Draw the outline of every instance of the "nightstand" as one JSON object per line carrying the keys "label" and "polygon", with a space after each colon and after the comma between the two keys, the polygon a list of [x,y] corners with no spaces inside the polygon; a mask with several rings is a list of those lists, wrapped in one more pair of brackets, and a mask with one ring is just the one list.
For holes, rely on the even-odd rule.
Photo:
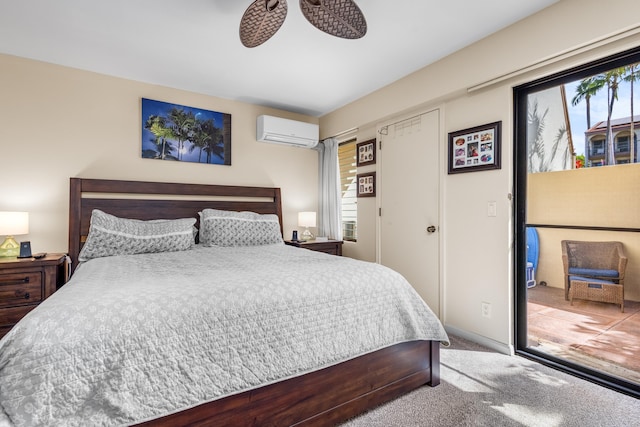
{"label": "nightstand", "polygon": [[290,240],[286,240],[285,244],[297,247],[330,254],[340,256],[342,256],[342,249],[343,241],[339,240],[318,241],[314,240],[303,242],[304,241],[296,242]]}
{"label": "nightstand", "polygon": [[47,254],[44,258],[38,259],[28,258],[24,259],[10,258],[0,258],[0,339],[4,336],[19,320],[65,283],[66,279],[66,258],[65,254],[54,253],[56,254]]}

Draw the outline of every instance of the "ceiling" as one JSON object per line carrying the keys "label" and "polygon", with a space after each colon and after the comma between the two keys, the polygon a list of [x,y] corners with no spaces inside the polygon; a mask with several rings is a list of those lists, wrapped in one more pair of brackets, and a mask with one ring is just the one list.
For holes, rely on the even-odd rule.
{"label": "ceiling", "polygon": [[340,39],[323,33],[308,23],[302,14],[297,0],[288,0],[288,14],[281,29],[263,45],[253,48],[245,48],[239,40],[239,23],[251,0],[0,0],[0,52],[91,71],[319,117],[380,88],[554,3],[559,0],[393,0],[356,0],[367,21],[368,31],[364,38],[353,40]]}

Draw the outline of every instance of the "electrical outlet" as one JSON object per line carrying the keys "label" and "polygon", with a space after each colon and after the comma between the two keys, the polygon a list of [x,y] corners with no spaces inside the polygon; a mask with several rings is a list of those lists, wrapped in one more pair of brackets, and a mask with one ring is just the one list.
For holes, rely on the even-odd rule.
{"label": "electrical outlet", "polygon": [[489,318],[491,318],[491,304],[487,302],[482,302],[481,305],[481,309],[482,317]]}

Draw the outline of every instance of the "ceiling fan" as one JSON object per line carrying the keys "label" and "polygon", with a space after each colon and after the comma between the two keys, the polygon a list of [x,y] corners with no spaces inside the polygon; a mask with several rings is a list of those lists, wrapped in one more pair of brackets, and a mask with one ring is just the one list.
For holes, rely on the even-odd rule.
{"label": "ceiling fan", "polygon": [[[299,0],[301,10],[306,19],[317,28],[326,33],[339,37],[349,39],[357,39],[362,37],[366,34],[367,26],[364,16],[353,0]],[[255,0],[246,10],[240,22],[240,38],[243,45],[250,48],[258,46],[265,42],[275,34],[282,25],[286,17],[288,8],[286,0]]]}

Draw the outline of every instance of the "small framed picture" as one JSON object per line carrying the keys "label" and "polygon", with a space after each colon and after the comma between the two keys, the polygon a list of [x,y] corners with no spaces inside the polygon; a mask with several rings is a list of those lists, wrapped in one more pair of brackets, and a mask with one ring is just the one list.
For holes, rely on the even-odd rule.
{"label": "small framed picture", "polygon": [[449,155],[448,170],[448,174],[496,169],[500,169],[501,127],[501,121],[449,133],[448,136],[448,151]]}
{"label": "small framed picture", "polygon": [[357,143],[356,145],[357,167],[364,166],[376,163],[376,139],[372,139],[361,143]]}
{"label": "small framed picture", "polygon": [[376,197],[376,181],[375,183],[376,173],[374,172],[367,173],[357,174],[357,197]]}

